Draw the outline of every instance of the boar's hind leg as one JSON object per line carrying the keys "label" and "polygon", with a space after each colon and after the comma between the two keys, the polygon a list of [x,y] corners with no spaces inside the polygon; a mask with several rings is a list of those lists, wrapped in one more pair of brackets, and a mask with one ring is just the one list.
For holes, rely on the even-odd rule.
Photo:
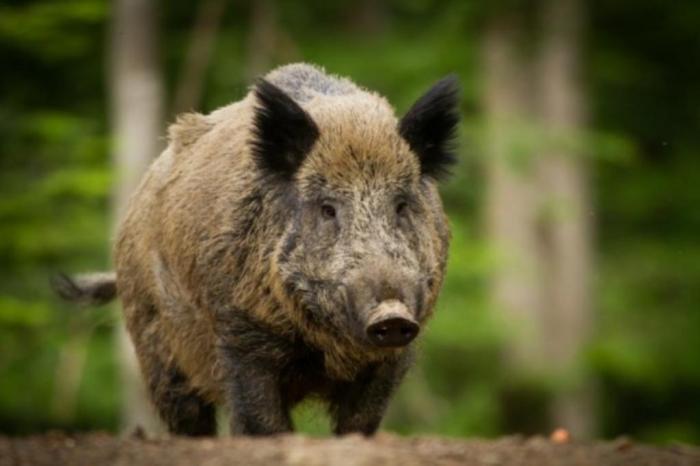
{"label": "boar's hind leg", "polygon": [[216,419],[215,406],[205,401],[190,387],[186,378],[178,369],[161,364],[158,360],[153,360],[145,366],[149,368],[146,372],[148,385],[155,405],[161,417],[171,433],[180,435],[197,436],[211,436],[216,434]]}
{"label": "boar's hind leg", "polygon": [[335,427],[334,432],[338,435],[353,433],[361,433],[365,435],[371,435],[375,433],[379,426],[386,410],[391,396],[400,382],[409,366],[413,356],[408,352],[398,360],[385,362],[369,368],[354,381],[340,384],[332,395],[330,408]]}

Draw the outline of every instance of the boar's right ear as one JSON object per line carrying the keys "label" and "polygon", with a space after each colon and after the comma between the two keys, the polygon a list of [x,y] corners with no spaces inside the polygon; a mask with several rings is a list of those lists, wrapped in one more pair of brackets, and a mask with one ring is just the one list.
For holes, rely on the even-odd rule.
{"label": "boar's right ear", "polygon": [[293,99],[276,86],[261,78],[257,84],[254,91],[258,104],[255,109],[253,136],[251,143],[253,154],[261,169],[280,176],[286,179],[291,179],[318,138],[319,132],[317,125],[306,111],[301,108]]}

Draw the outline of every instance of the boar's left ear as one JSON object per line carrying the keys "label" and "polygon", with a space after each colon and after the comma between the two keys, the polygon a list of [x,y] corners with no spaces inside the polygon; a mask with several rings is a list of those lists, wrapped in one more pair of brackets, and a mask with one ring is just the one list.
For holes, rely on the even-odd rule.
{"label": "boar's left ear", "polygon": [[301,108],[294,100],[278,87],[261,78],[257,84],[254,91],[258,104],[255,109],[253,136],[251,143],[254,157],[262,169],[281,176],[286,179],[291,179],[318,138],[319,132],[317,125],[306,111]]}
{"label": "boar's left ear", "polygon": [[459,101],[459,84],[456,76],[449,75],[438,82],[416,102],[401,120],[399,126],[399,132],[419,158],[423,175],[438,179],[448,174],[450,166],[456,162],[453,144],[457,125],[459,121],[458,105]]}

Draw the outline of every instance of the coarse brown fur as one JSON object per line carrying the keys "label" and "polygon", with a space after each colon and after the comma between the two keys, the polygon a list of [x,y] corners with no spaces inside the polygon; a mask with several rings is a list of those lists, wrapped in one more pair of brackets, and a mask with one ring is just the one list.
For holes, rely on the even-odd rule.
{"label": "coarse brown fur", "polygon": [[[390,349],[369,345],[362,332],[369,312],[380,300],[401,300],[421,325],[431,316],[443,279],[450,235],[436,185],[437,173],[425,173],[431,160],[423,161],[415,149],[421,145],[399,131],[403,127],[386,99],[307,64],[279,67],[242,100],[207,115],[184,114],[169,129],[169,146],[152,165],[130,203],[118,232],[115,249],[116,285],[130,335],[155,403],[173,432],[193,434],[213,433],[213,405],[228,402],[233,410],[232,431],[242,434],[270,433],[292,429],[288,410],[307,395],[316,394],[329,401],[338,433],[353,431],[371,433],[377,428],[389,398],[410,363],[411,345]],[[292,157],[287,163],[295,169],[269,168],[280,160],[260,160],[263,115],[267,82],[273,99],[278,90],[290,97],[314,122],[307,122],[310,147],[296,167]],[[434,112],[431,102],[418,112]]]}

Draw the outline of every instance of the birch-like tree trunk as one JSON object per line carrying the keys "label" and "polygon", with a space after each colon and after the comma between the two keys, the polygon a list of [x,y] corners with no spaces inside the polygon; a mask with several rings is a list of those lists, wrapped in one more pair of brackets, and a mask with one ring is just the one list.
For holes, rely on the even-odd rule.
{"label": "birch-like tree trunk", "polygon": [[510,341],[505,355],[507,370],[514,372],[530,372],[544,367],[541,325],[542,298],[541,287],[541,270],[536,223],[539,195],[535,181],[536,172],[532,148],[528,141],[528,119],[531,114],[531,82],[529,68],[519,49],[519,25],[515,18],[502,16],[493,19],[487,28],[483,41],[482,64],[484,83],[484,106],[486,118],[486,171],[485,222],[488,239],[498,255],[497,268],[491,280],[491,302],[501,315],[510,335]]}
{"label": "birch-like tree trunk", "polygon": [[540,179],[545,201],[543,209],[545,292],[544,321],[546,350],[555,375],[563,381],[559,394],[554,400],[553,421],[578,436],[589,437],[593,434],[594,421],[591,383],[585,379],[581,350],[589,337],[592,320],[591,287],[592,238],[591,217],[592,208],[588,190],[588,170],[581,152],[586,116],[583,93],[580,82],[581,36],[584,18],[581,1],[577,0],[547,0],[542,7],[540,24],[542,36],[538,67],[541,123],[546,143],[540,158]]}
{"label": "birch-like tree trunk", "polygon": [[580,438],[590,436],[595,425],[591,386],[586,383],[580,354],[589,335],[591,320],[590,286],[591,266],[591,209],[587,186],[587,170],[580,153],[585,114],[579,78],[582,18],[578,0],[547,0],[540,4],[540,42],[528,57],[522,53],[522,24],[517,17],[502,13],[491,21],[483,40],[484,103],[487,120],[487,188],[485,206],[487,234],[499,255],[498,267],[492,278],[491,300],[510,331],[504,367],[511,379],[520,383],[543,377],[558,381],[551,406],[542,406],[543,412],[530,414],[536,428],[562,426]]}
{"label": "birch-like tree trunk", "polygon": [[[113,4],[111,40],[111,73],[110,78],[113,134],[115,141],[113,157],[116,180],[114,195],[114,220],[116,224],[122,216],[129,198],[134,191],[147,168],[160,151],[160,137],[162,126],[163,92],[157,52],[158,26],[155,1],[149,0],[115,0]],[[160,424],[155,416],[144,387],[132,345],[123,325],[117,327],[117,343],[123,393],[122,404],[122,428],[130,430],[138,426],[150,431],[162,430]]]}

